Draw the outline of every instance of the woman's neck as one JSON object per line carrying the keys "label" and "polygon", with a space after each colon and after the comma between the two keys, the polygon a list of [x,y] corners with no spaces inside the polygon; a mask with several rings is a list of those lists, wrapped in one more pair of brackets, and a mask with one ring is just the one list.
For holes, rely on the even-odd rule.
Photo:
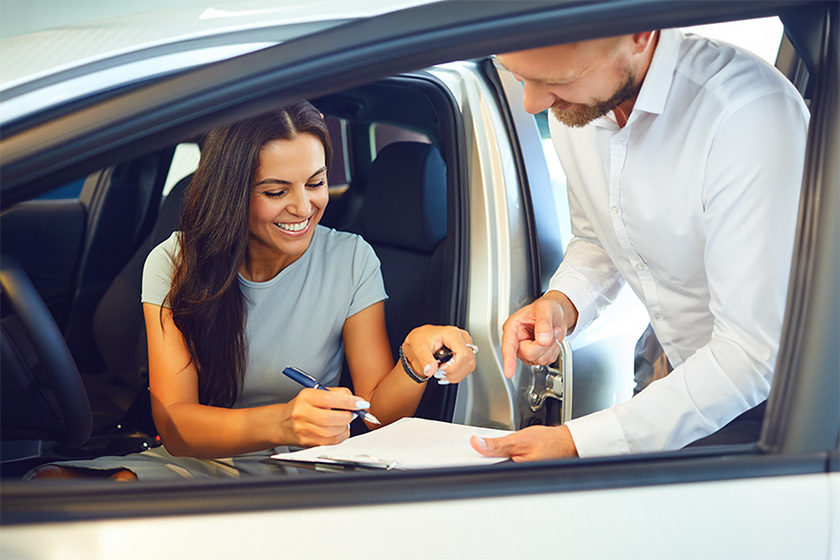
{"label": "woman's neck", "polygon": [[300,258],[303,254],[293,255],[279,254],[264,247],[256,248],[254,244],[250,244],[246,252],[245,258],[239,268],[239,273],[246,279],[253,282],[265,282],[275,277],[283,270]]}

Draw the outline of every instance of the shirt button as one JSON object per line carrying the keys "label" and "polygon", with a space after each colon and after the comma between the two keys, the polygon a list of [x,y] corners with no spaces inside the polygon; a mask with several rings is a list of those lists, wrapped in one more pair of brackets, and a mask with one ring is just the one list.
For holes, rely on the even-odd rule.
{"label": "shirt button", "polygon": [[653,314],[653,315],[656,320],[660,320],[662,318],[662,314],[658,311]]}
{"label": "shirt button", "polygon": [[637,268],[635,269],[641,270],[645,268],[645,265],[642,263],[636,263],[635,267]]}
{"label": "shirt button", "polygon": [[619,210],[619,208],[615,205],[614,205],[610,207],[610,209],[611,213],[615,215],[618,214]]}

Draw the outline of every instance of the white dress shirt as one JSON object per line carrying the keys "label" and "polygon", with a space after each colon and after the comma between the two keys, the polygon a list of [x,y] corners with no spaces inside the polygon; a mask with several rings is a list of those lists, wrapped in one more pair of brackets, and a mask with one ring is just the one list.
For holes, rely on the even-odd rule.
{"label": "white dress shirt", "polygon": [[646,306],[654,330],[674,370],[628,401],[567,423],[581,457],[676,449],[711,433],[767,398],[778,352],[794,238],[809,113],[796,89],[769,64],[730,46],[672,30],[663,30],[639,95],[625,127],[618,126],[612,113],[582,128],[569,128],[550,118],[552,138],[567,176],[573,234],[564,260],[549,286],[566,294],[580,311],[575,333],[586,327],[626,282]]}

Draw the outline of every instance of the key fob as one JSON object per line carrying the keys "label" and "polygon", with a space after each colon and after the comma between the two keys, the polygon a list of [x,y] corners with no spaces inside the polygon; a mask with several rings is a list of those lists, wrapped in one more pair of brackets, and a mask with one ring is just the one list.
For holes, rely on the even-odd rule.
{"label": "key fob", "polygon": [[452,351],[448,347],[444,346],[434,353],[434,357],[439,364],[443,364],[447,362],[452,359],[453,355]]}

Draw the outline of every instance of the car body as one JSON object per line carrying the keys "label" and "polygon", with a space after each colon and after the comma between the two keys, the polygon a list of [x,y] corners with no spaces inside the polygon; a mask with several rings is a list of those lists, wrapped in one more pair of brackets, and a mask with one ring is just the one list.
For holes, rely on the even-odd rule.
{"label": "car body", "polygon": [[[216,24],[170,36],[145,38],[61,62],[2,86],[2,251],[19,261],[58,324],[97,413],[98,392],[111,389],[103,370],[129,388],[142,389],[143,378],[115,374],[97,333],[98,307],[151,230],[180,147],[211,128],[301,97],[310,98],[334,123],[343,149],[328,224],[353,230],[364,202],[359,189],[377,151],[395,139],[431,142],[447,163],[447,239],[442,249],[438,321],[467,327],[480,349],[476,372],[458,387],[435,390],[420,408],[423,416],[472,425],[513,429],[536,423],[555,424],[629,398],[633,345],[647,322],[631,298],[616,307],[570,346],[555,368],[520,368],[512,381],[501,375],[500,332],[506,316],[542,293],[570,235],[562,225],[563,186],[538,119],[523,111],[518,84],[487,57],[497,52],[648,29],[779,15],[788,32],[786,72],[809,100],[812,117],[797,244],[782,348],[761,439],[757,444],[618,457],[404,473],[366,473],[184,483],[40,485],[3,478],[0,550],[4,556],[55,556],[59,552],[91,558],[149,554],[149,549],[128,547],[142,535],[154,535],[156,551],[172,555],[264,553],[272,545],[297,558],[345,553],[350,541],[369,557],[504,556],[549,552],[578,556],[778,556],[825,557],[838,554],[836,519],[840,505],[838,462],[840,371],[838,367],[838,106],[837,7],[833,2],[770,1],[717,3],[652,1],[481,3],[477,2],[407,2],[394,11],[369,3],[356,10],[327,4],[261,13],[263,22]],[[25,464],[71,451],[9,427],[4,416],[3,449],[32,455]],[[150,443],[132,433],[98,433],[95,418],[93,443]],[[85,182],[78,198],[35,199],[79,180]],[[436,532],[422,547],[411,547],[419,530]],[[316,537],[326,526],[333,534],[328,543]]]}

